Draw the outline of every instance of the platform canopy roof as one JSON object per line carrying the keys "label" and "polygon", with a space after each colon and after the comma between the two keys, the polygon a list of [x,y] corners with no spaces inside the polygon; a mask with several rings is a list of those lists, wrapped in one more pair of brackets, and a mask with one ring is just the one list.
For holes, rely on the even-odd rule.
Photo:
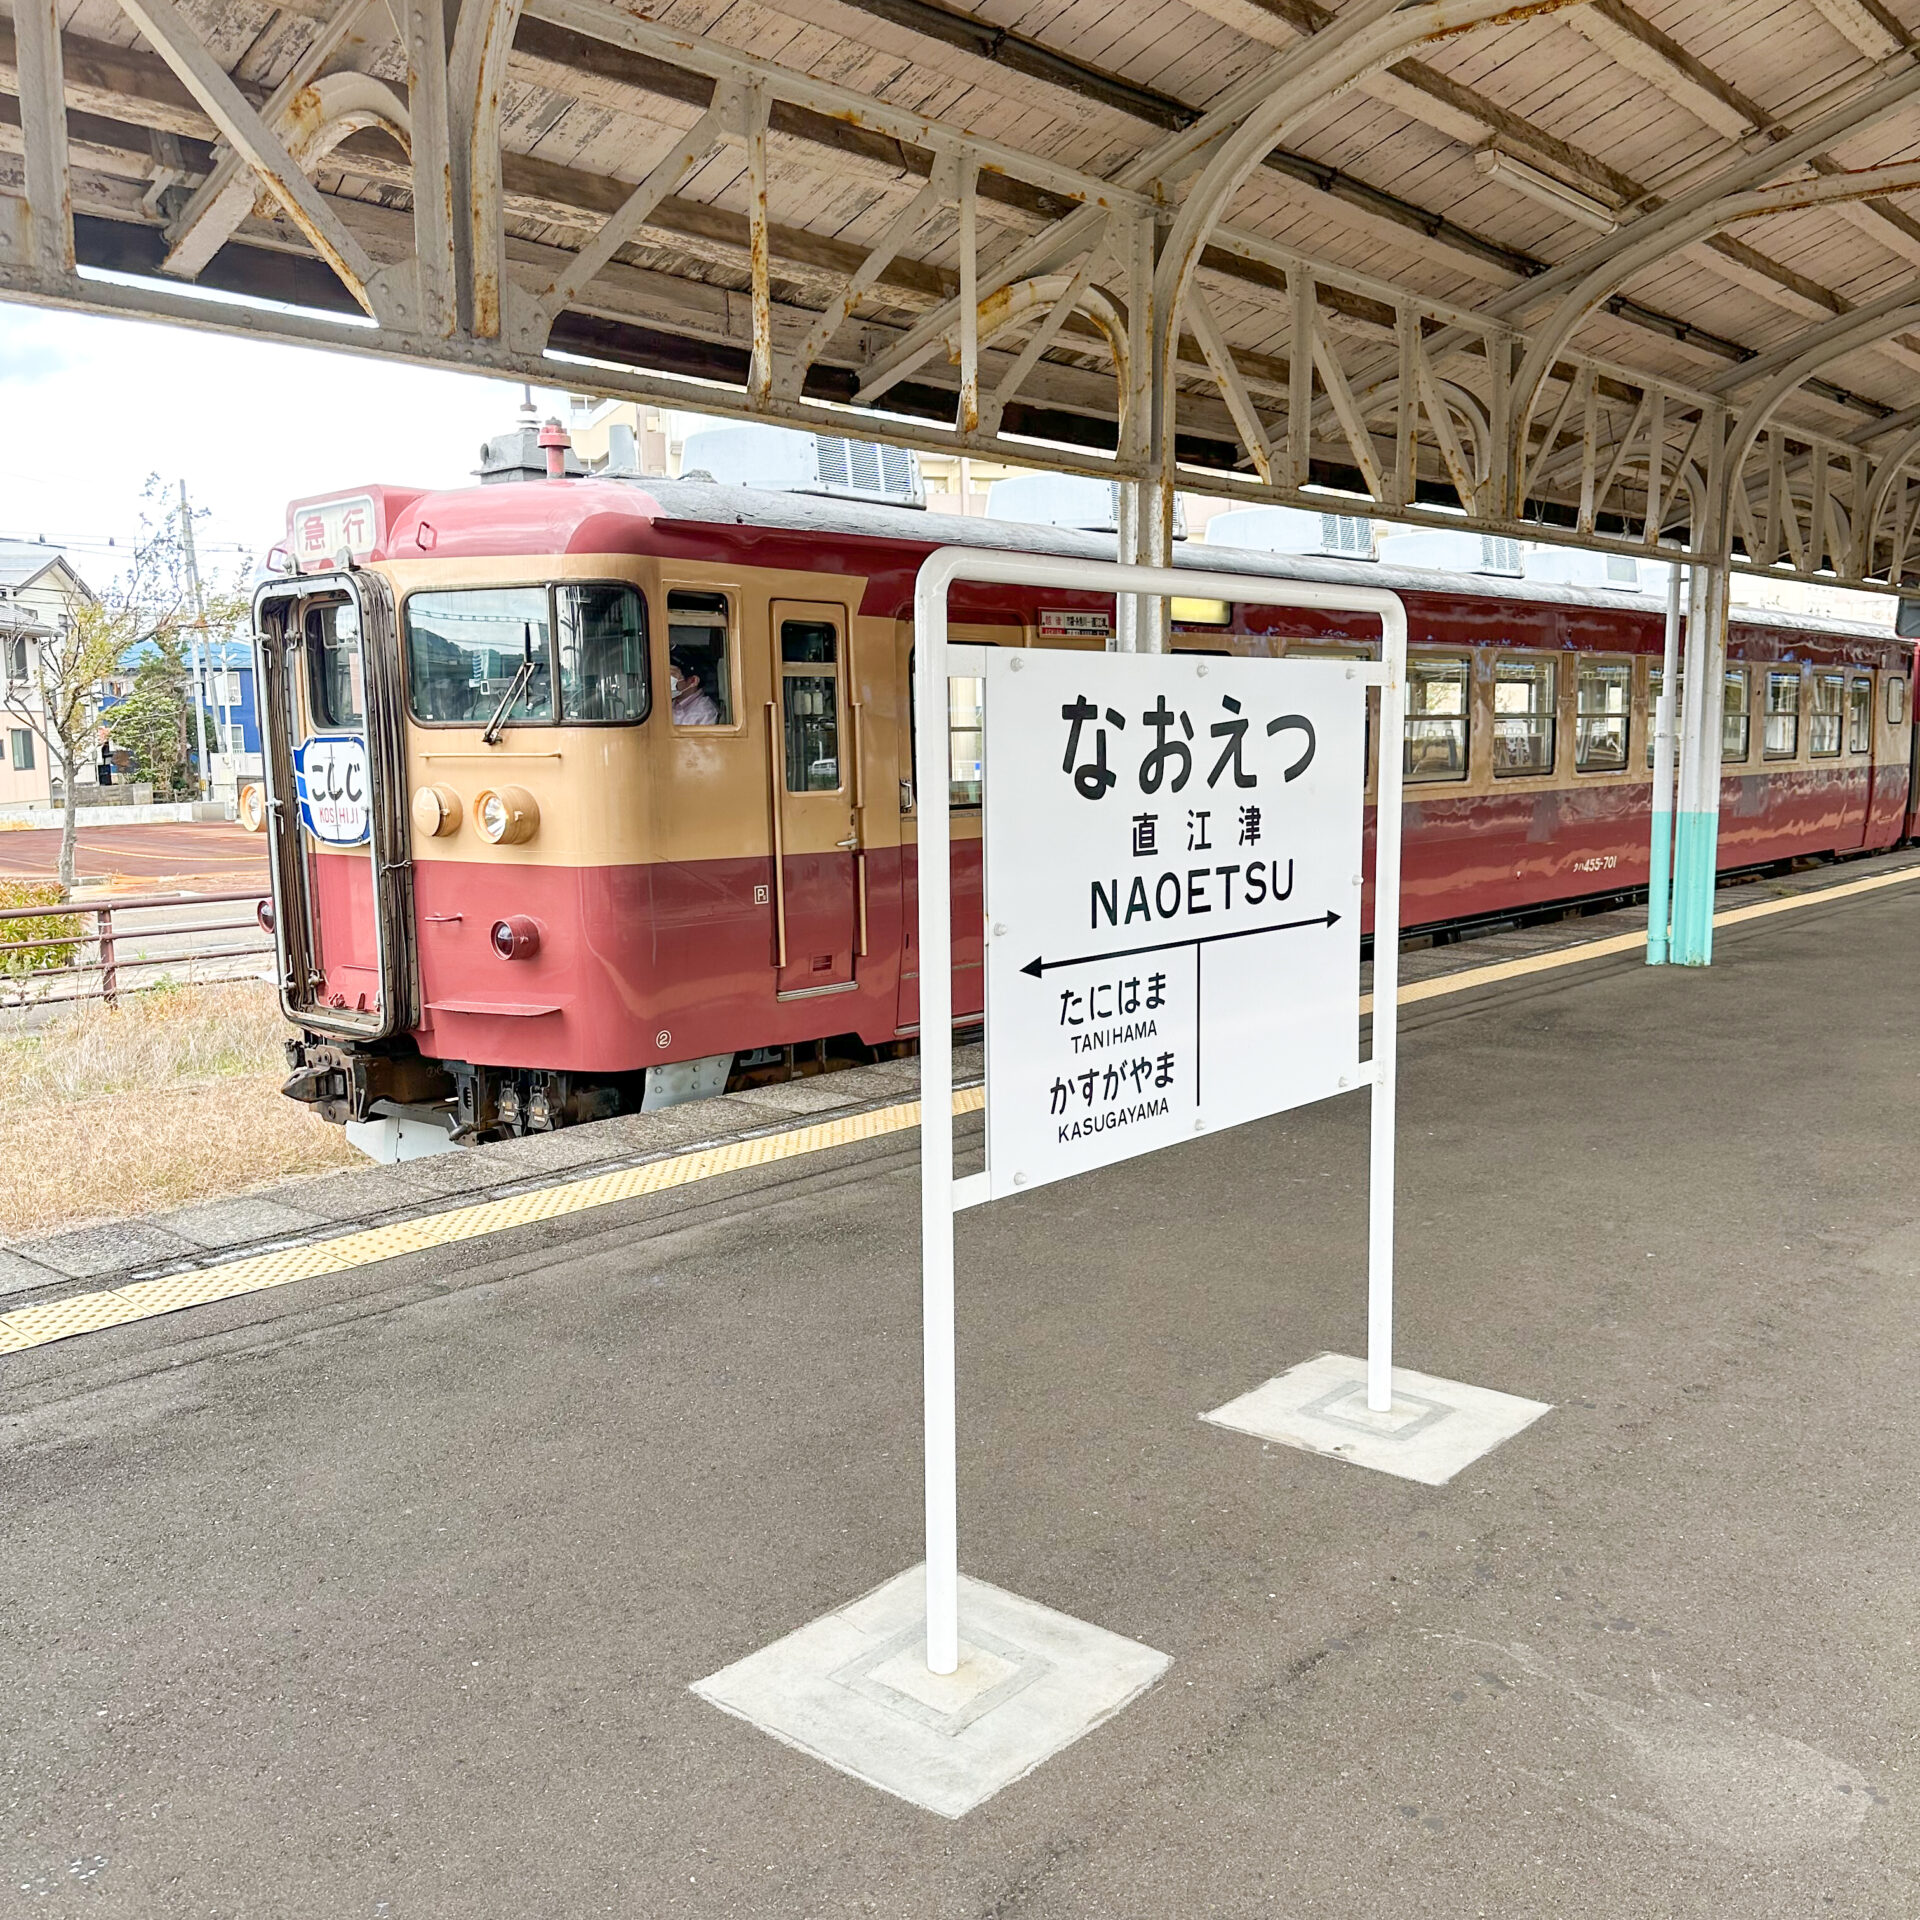
{"label": "platform canopy roof", "polygon": [[[45,302],[174,318],[783,422],[1266,500],[1367,510],[1628,547],[1675,538],[1702,555],[1879,585],[1920,580],[1920,0],[978,0],[365,0],[14,0],[0,70],[0,293]],[[196,288],[266,297],[294,311],[209,304]]]}

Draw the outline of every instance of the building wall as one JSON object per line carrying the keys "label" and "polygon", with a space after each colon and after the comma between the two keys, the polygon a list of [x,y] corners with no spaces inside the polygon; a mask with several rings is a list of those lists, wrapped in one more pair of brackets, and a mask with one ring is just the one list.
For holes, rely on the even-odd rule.
{"label": "building wall", "polygon": [[[0,710],[0,804],[49,803],[52,795],[52,770],[45,743],[18,714],[23,688],[17,684],[7,686],[4,708]],[[28,584],[0,596],[0,637],[11,639],[17,630],[27,643],[25,701],[34,717],[39,714],[35,672],[39,641],[33,636],[55,629],[68,604],[62,582],[51,576]],[[15,733],[29,733],[32,768],[20,769],[15,766]],[[4,676],[10,663],[0,657],[0,676]]]}
{"label": "building wall", "polygon": [[[207,739],[210,753],[218,750],[219,720],[226,719],[233,729],[232,747],[236,753],[257,754],[261,748],[254,692],[254,674],[251,655],[236,646],[227,650],[228,665],[216,666],[212,678],[213,703],[207,707]],[[230,678],[234,684],[230,690],[227,683]]]}

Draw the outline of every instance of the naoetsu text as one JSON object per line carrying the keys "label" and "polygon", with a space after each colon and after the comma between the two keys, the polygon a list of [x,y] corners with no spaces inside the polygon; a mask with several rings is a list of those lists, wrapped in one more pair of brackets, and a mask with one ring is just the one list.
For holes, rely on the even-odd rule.
{"label": "naoetsu text", "polygon": [[[1297,712],[1282,713],[1259,728],[1236,697],[1221,696],[1219,719],[1207,719],[1204,748],[1192,714],[1161,695],[1138,718],[1139,759],[1135,763],[1118,737],[1129,732],[1127,715],[1079,695],[1060,708],[1067,730],[1062,769],[1083,801],[1101,803],[1122,784],[1122,769],[1132,768],[1131,786],[1141,799],[1128,798],[1131,858],[1139,860],[1231,849],[1247,853],[1235,861],[1091,879],[1088,925],[1116,927],[1282,902],[1293,890],[1293,862],[1257,854],[1265,826],[1260,803],[1240,796],[1259,789],[1262,772],[1290,784],[1313,763],[1317,742],[1312,720]],[[1186,794],[1191,785],[1194,799],[1175,808],[1146,801]]]}

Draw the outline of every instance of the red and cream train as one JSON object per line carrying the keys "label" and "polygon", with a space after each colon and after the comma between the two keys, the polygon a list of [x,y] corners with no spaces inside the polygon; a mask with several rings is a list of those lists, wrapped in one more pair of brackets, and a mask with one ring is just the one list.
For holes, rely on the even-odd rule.
{"label": "red and cream train", "polygon": [[[913,1042],[918,1032],[910,602],[916,569],[935,546],[967,542],[1106,555],[1094,536],[690,481],[560,478],[431,494],[385,486],[295,508],[289,548],[306,562],[261,589],[256,603],[277,945],[295,1070],[286,1090],[340,1122],[382,1115],[453,1126],[464,1139],[538,1129],[720,1088],[730,1074]],[[1651,715],[1663,610],[1643,596],[1395,571],[1411,624],[1403,923],[1414,927],[1632,889],[1646,880]],[[1861,629],[1742,614],[1733,625],[1723,703],[1722,867],[1892,846],[1916,831],[1911,643]],[[1184,552],[1195,597],[1175,604],[1175,648],[1268,654],[1366,654],[1367,622],[1211,601],[1206,566],[1381,585],[1381,567],[1204,548]],[[953,638],[1003,646],[1102,645],[1112,601],[1048,590],[965,586],[954,595]],[[977,804],[977,720],[968,683],[955,682],[948,753],[955,801],[955,1010],[981,1010]]]}

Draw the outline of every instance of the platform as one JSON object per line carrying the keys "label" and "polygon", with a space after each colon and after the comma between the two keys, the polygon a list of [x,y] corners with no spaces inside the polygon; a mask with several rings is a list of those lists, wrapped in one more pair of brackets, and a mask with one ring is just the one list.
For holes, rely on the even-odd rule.
{"label": "platform", "polygon": [[[802,1151],[742,1147],[702,1177],[641,1179],[713,1131],[630,1151],[632,1185],[591,1206],[535,1199],[584,1172],[530,1165],[470,1196],[375,1182],[385,1213],[228,1223],[229,1246],[37,1282],[13,1299],[48,1307],[147,1284],[210,1287],[219,1264],[277,1246],[309,1263],[296,1276],[0,1357],[0,1686],[11,1705],[0,1871],[25,1907],[145,1917],[173,1904],[296,1913],[1036,1916],[1262,1915],[1875,1916],[1919,1907],[1920,1815],[1908,1790],[1920,1415],[1910,1356],[1920,1234],[1912,979],[1920,884],[1886,884],[1723,925],[1711,971],[1650,973],[1621,952],[1479,980],[1410,1005],[1402,1042],[1401,1363],[1553,1407],[1441,1486],[1371,1471],[1200,1419],[1314,1356],[1362,1351],[1365,1110],[1339,1101],[963,1216],[959,1229],[962,1566],[971,1578],[1171,1658],[1125,1708],[957,1818],[943,1817],[719,1711],[690,1689],[896,1577],[920,1558],[915,1135],[868,1121]],[[407,1222],[521,1197],[525,1212],[465,1238],[407,1238]],[[777,1142],[822,1120],[769,1105],[729,1137]],[[393,1236],[332,1270],[306,1251],[342,1229]],[[860,1110],[885,1115],[911,1091],[900,1077]]]}

